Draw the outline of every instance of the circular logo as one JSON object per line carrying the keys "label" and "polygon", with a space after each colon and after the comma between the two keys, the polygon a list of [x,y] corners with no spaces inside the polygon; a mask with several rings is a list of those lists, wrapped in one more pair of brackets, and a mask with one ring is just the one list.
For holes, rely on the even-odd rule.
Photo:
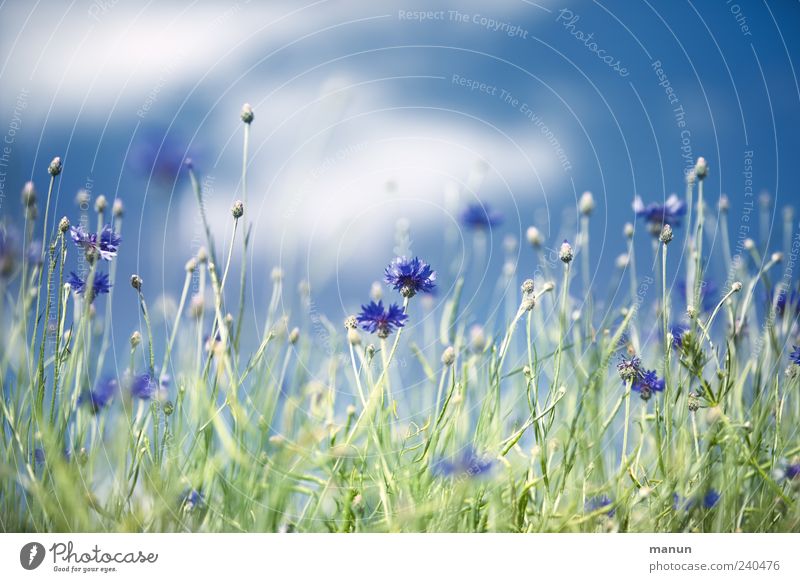
{"label": "circular logo", "polygon": [[45,557],[45,549],[43,545],[37,542],[30,542],[23,546],[20,552],[20,562],[23,568],[27,570],[33,570],[40,566]]}

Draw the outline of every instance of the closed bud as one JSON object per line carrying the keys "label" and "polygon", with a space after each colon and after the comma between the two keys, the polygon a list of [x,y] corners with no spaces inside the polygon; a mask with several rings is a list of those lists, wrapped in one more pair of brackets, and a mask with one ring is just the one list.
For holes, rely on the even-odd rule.
{"label": "closed bud", "polygon": [[99,213],[103,213],[107,207],[107,198],[101,194],[96,198],[95,203],[95,211]]}
{"label": "closed bud", "polygon": [[120,218],[124,215],[124,205],[121,199],[117,198],[114,202],[112,206],[112,212],[113,216]]}
{"label": "closed bud", "polygon": [[673,229],[669,224],[665,224],[662,228],[659,238],[662,243],[666,245],[673,240]]}
{"label": "closed bud", "polygon": [[131,285],[135,290],[140,291],[141,291],[142,286],[143,282],[140,276],[136,274],[135,274],[131,276],[130,281]]}
{"label": "closed bud", "polygon": [[361,341],[361,337],[359,333],[355,327],[347,329],[347,338],[349,344],[355,346],[360,345]]}
{"label": "closed bud", "polygon": [[442,363],[446,366],[450,366],[454,363],[455,359],[455,352],[453,346],[448,346],[444,351],[441,359]]}
{"label": "closed bud", "polygon": [[29,208],[35,205],[37,198],[36,191],[34,185],[32,181],[28,181],[25,185],[22,191],[22,201],[25,207]]}
{"label": "closed bud", "polygon": [[373,301],[377,302],[381,300],[383,296],[383,290],[381,284],[376,281],[372,283],[370,291],[370,296]]}
{"label": "closed bud", "polygon": [[529,244],[535,248],[539,248],[542,244],[543,240],[540,231],[534,226],[529,226],[526,231],[526,237]]}
{"label": "closed bud", "polygon": [[695,175],[697,179],[702,180],[707,176],[708,172],[708,167],[705,158],[699,157],[697,160],[694,171]]}
{"label": "closed bud", "polygon": [[719,199],[718,204],[719,211],[723,213],[727,213],[729,209],[730,204],[727,195],[721,194]]}
{"label": "closed bud", "polygon": [[534,279],[526,279],[521,286],[521,290],[523,294],[532,294],[534,291]]}
{"label": "closed bud", "polygon": [[344,327],[347,329],[356,329],[357,327],[357,320],[356,316],[352,315],[349,315],[344,321]]}
{"label": "closed bud", "polygon": [[142,337],[140,332],[138,331],[134,331],[131,336],[130,339],[130,344],[132,348],[134,348],[138,346],[142,341]]}
{"label": "closed bud", "polygon": [[59,231],[62,233],[66,233],[69,229],[71,224],[69,220],[66,216],[61,218],[59,222]]}
{"label": "closed bud", "polygon": [[733,282],[731,287],[732,291],[736,292],[740,292],[741,291],[743,286],[741,282],[737,281]]}
{"label": "closed bud", "polygon": [[485,349],[486,345],[486,339],[484,329],[482,326],[475,324],[470,329],[470,345],[471,349],[475,352],[481,352]]}
{"label": "closed bud", "polygon": [[58,176],[62,172],[63,166],[62,161],[60,157],[54,157],[49,165],[48,169],[48,173],[53,177]]}
{"label": "closed bud", "polygon": [[584,192],[579,200],[579,209],[582,214],[587,216],[591,214],[595,207],[595,202],[592,193],[589,191]]}
{"label": "closed bud", "polygon": [[251,124],[254,119],[254,113],[252,107],[249,103],[245,103],[242,108],[240,116],[242,121],[247,124]]}
{"label": "closed bud", "polygon": [[298,339],[299,339],[300,331],[298,327],[294,327],[289,334],[288,339],[289,343],[293,345],[297,343]]}
{"label": "closed bud", "polygon": [[631,223],[626,223],[623,228],[623,232],[625,237],[629,239],[633,237],[634,233],[634,225]]}
{"label": "closed bud", "polygon": [[572,261],[574,256],[574,252],[572,247],[570,243],[565,239],[560,248],[559,253],[559,259],[566,264],[568,264]]}
{"label": "closed bud", "polygon": [[240,200],[236,200],[231,209],[232,215],[234,219],[238,219],[242,217],[244,213],[244,203]]}

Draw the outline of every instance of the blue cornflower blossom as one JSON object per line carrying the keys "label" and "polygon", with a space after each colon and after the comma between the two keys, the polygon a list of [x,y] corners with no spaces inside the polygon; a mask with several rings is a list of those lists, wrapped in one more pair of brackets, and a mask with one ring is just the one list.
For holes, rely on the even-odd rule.
{"label": "blue cornflower blossom", "polygon": [[680,226],[682,218],[686,213],[687,205],[674,194],[672,194],[667,199],[664,204],[652,203],[645,206],[640,197],[636,196],[633,203],[633,209],[637,217],[643,218],[648,225],[649,231],[655,236],[659,236],[664,225],[668,224],[675,229]]}
{"label": "blue cornflower blossom", "polygon": [[640,357],[633,356],[629,359],[622,357],[617,365],[618,372],[621,378],[624,382],[635,382],[641,378],[643,374]]}
{"label": "blue cornflower blossom", "polygon": [[7,277],[11,275],[16,265],[16,239],[13,233],[0,224],[0,276]]}
{"label": "blue cornflower blossom", "polygon": [[773,294],[770,304],[774,309],[776,316],[781,318],[788,313],[792,317],[800,313],[800,295],[795,289],[787,290],[781,287],[776,287]]}
{"label": "blue cornflower blossom", "polygon": [[496,211],[493,211],[488,204],[474,203],[467,206],[461,214],[460,218],[463,225],[476,230],[488,229],[501,224],[503,220],[503,214]]}
{"label": "blue cornflower blossom", "polygon": [[[673,510],[690,511],[695,505],[695,499],[684,498],[673,492]],[[713,509],[721,497],[721,494],[714,489],[710,487],[702,497],[702,506],[706,509]]]}
{"label": "blue cornflower blossom", "polygon": [[682,324],[675,324],[670,328],[670,333],[672,337],[672,343],[674,348],[678,349],[682,348],[683,344],[683,336],[689,329],[688,327]]}
{"label": "blue cornflower blossom", "polygon": [[93,390],[86,389],[80,396],[78,400],[78,404],[87,403],[95,414],[107,406],[113,398],[114,394],[119,391],[119,386],[116,378],[106,378],[98,383]]}
{"label": "blue cornflower blossom", "polygon": [[631,387],[632,391],[639,392],[642,400],[648,400],[654,392],[660,392],[664,390],[665,386],[664,380],[659,378],[654,370],[646,370],[640,375],[639,379],[634,381]]}
{"label": "blue cornflower blossom", "polygon": [[800,475],[800,462],[796,462],[798,463],[787,464],[783,472],[784,478],[791,480],[798,478]]}
{"label": "blue cornflower blossom", "polygon": [[74,243],[88,254],[96,254],[104,260],[109,261],[113,259],[117,254],[119,246],[121,242],[121,236],[114,232],[110,225],[105,225],[99,233],[89,233],[81,225],[70,227],[71,237]]}
{"label": "blue cornflower blossom", "polygon": [[716,505],[722,495],[712,488],[707,491],[703,497],[703,506],[707,509],[712,509]]}
{"label": "blue cornflower blossom", "polygon": [[33,460],[36,465],[44,464],[46,459],[44,449],[37,447],[34,449]]}
{"label": "blue cornflower blossom", "polygon": [[[109,293],[111,285],[108,275],[104,273],[95,273],[93,280],[92,289],[88,294],[88,298],[91,303],[99,294]],[[74,272],[70,272],[67,281],[75,292],[80,295],[85,293],[86,281]]]}
{"label": "blue cornflower blossom", "polygon": [[491,470],[493,464],[493,460],[477,454],[471,447],[466,447],[461,454],[449,459],[440,459],[433,464],[432,469],[434,474],[445,477],[453,477],[464,475],[471,477],[477,477],[487,473]]}
{"label": "blue cornflower blossom", "polygon": [[181,505],[184,510],[191,511],[197,508],[201,508],[204,504],[204,497],[201,491],[194,489],[188,489],[181,495]]}
{"label": "blue cornflower blossom", "polygon": [[384,278],[385,282],[396,290],[399,290],[402,296],[408,298],[412,297],[419,292],[429,293],[435,288],[436,273],[428,264],[417,257],[410,259],[403,257],[397,257],[386,267]]}
{"label": "blue cornflower blossom", "polygon": [[362,311],[357,317],[358,322],[364,330],[372,333],[377,333],[378,337],[385,338],[389,336],[395,328],[399,328],[403,327],[408,317],[400,306],[393,304],[389,306],[388,310],[385,310],[382,301],[377,302],[372,301],[366,305],[362,305]]}
{"label": "blue cornflower blossom", "polygon": [[130,390],[132,395],[137,398],[144,400],[152,399],[155,395],[158,388],[158,385],[155,379],[149,374],[145,373],[140,375],[134,376],[131,381]]}
{"label": "blue cornflower blossom", "polygon": [[800,346],[793,345],[793,351],[790,353],[789,358],[792,363],[797,366],[800,366]]}
{"label": "blue cornflower blossom", "polygon": [[[605,495],[600,495],[586,500],[584,507],[584,512],[591,513],[598,510],[608,508],[613,505],[613,500]],[[615,510],[612,506],[605,514],[612,518],[615,514]]]}

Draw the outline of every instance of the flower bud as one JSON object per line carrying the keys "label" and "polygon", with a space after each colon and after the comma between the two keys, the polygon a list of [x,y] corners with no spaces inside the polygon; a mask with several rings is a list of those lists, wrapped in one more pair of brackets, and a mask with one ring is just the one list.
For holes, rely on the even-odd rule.
{"label": "flower bud", "polygon": [[584,192],[579,200],[579,210],[582,214],[587,216],[591,214],[595,207],[595,202],[592,193],[589,191]]}
{"label": "flower bud", "polygon": [[65,216],[64,215],[59,222],[59,230],[62,234],[67,232],[68,231],[70,227],[70,223],[69,219]]}
{"label": "flower bud", "polygon": [[574,254],[573,249],[569,242],[565,239],[560,248],[559,253],[559,259],[566,264],[568,264],[573,260]]}
{"label": "flower bud", "polygon": [[63,166],[61,158],[57,156],[53,158],[48,168],[48,173],[53,177],[57,176],[62,172]]}
{"label": "flower bud", "polygon": [[730,204],[727,195],[721,194],[719,198],[718,205],[719,211],[723,213],[727,213],[729,209]]}
{"label": "flower bud", "polygon": [[245,103],[242,108],[240,116],[242,121],[247,124],[251,124],[254,119],[254,113],[252,107],[249,103]]}
{"label": "flower bud", "polygon": [[707,176],[708,172],[708,167],[705,158],[699,157],[697,160],[694,171],[694,173],[697,179],[702,180]]}
{"label": "flower bud", "polygon": [[542,244],[543,240],[540,231],[534,226],[529,226],[526,231],[526,238],[529,244],[535,248],[539,248]]}
{"label": "flower bud", "polygon": [[486,339],[484,329],[482,326],[475,324],[470,329],[470,345],[471,349],[475,352],[481,352],[485,349],[486,345]]}
{"label": "flower bud", "polygon": [[349,344],[355,346],[360,345],[361,341],[361,338],[359,333],[355,327],[347,329],[347,337]]}
{"label": "flower bud", "polygon": [[625,237],[629,239],[633,237],[634,233],[634,225],[631,223],[626,223],[623,228],[623,232]]}
{"label": "flower bud", "polygon": [[37,198],[36,191],[34,185],[32,181],[28,181],[25,185],[22,191],[22,199],[23,205],[27,208],[33,207],[36,203]]}
{"label": "flower bud", "polygon": [[659,238],[662,243],[666,245],[670,243],[673,239],[673,229],[669,224],[665,224],[662,228]]}
{"label": "flower bud", "polygon": [[298,339],[299,339],[300,331],[298,327],[294,327],[289,334],[288,339],[289,343],[293,345],[297,343]]}
{"label": "flower bud", "polygon": [[140,276],[136,274],[134,274],[133,276],[132,274],[130,281],[131,285],[135,290],[140,291],[141,291],[142,286],[143,282]]}
{"label": "flower bud", "polygon": [[370,291],[370,296],[373,301],[377,302],[381,300],[383,296],[383,290],[381,284],[377,281],[372,283]]}
{"label": "flower bud", "polygon": [[733,281],[731,288],[733,292],[739,292],[741,291],[743,286],[741,282],[739,281],[735,281],[734,283]]}
{"label": "flower bud", "polygon": [[101,194],[96,198],[95,203],[95,211],[98,213],[102,213],[106,210],[107,206],[107,198]]}
{"label": "flower bud", "polygon": [[455,352],[453,346],[448,346],[444,351],[441,359],[442,363],[446,366],[450,366],[454,363],[455,359]]}
{"label": "flower bud", "polygon": [[131,348],[134,348],[138,346],[142,342],[142,338],[141,334],[138,330],[133,332],[130,338],[130,342]]}
{"label": "flower bud", "polygon": [[113,216],[118,217],[122,217],[124,214],[124,205],[121,199],[118,198],[114,200],[112,207],[112,212]]}
{"label": "flower bud", "polygon": [[237,220],[243,216],[244,212],[244,203],[240,200],[236,200],[231,209],[232,214],[233,218]]}

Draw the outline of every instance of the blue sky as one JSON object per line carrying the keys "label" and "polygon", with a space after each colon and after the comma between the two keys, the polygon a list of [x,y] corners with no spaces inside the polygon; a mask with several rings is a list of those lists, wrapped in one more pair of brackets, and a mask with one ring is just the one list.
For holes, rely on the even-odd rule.
{"label": "blue sky", "polygon": [[[185,172],[176,171],[183,156],[191,155],[206,180],[209,208],[221,246],[230,232],[229,206],[240,194],[242,126],[237,114],[245,100],[254,106],[247,216],[254,220],[252,306],[257,317],[272,266],[280,263],[293,287],[300,278],[310,278],[319,305],[335,320],[366,300],[369,287],[398,246],[394,233],[398,219],[408,220],[410,235],[401,245],[440,268],[444,289],[455,279],[449,265],[493,283],[501,274],[505,235],[521,236],[531,223],[541,228],[553,246],[575,233],[577,196],[590,189],[599,204],[591,221],[593,277],[601,294],[616,256],[623,251],[622,224],[633,219],[629,204],[636,193],[649,202],[682,191],[686,161],[703,154],[712,168],[705,194],[714,202],[722,191],[732,199],[731,222],[738,225],[745,203],[746,158],[752,160],[752,191],[772,194],[777,228],[782,206],[796,199],[800,91],[794,64],[800,40],[800,5],[796,2],[525,2],[218,2],[119,2],[5,3],[0,8],[1,132],[11,141],[5,160],[0,220],[20,220],[19,189],[30,178],[43,190],[50,157],[63,155],[66,169],[58,184],[57,216],[75,214],[74,196],[81,187],[124,200],[127,210],[120,273],[139,271],[157,293],[178,294],[183,276],[180,267],[200,243],[197,210]],[[470,233],[458,229],[457,214],[464,205],[477,199],[504,212],[506,222],[490,237],[489,264],[468,272],[473,245]],[[533,269],[533,257],[523,244],[516,256],[520,278]],[[456,246],[443,244],[449,231]]]}

